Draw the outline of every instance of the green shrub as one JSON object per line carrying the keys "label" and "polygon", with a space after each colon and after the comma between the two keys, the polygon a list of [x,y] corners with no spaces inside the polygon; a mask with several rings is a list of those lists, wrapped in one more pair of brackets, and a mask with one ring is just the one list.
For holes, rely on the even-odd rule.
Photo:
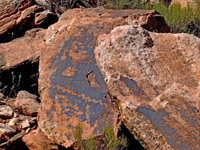
{"label": "green shrub", "polygon": [[[78,124],[74,131],[74,137],[76,141],[76,143],[75,147],[79,149],[80,150],[94,150],[99,149],[99,145],[100,146],[102,146],[103,143],[103,149],[108,150],[124,150],[126,149],[128,145],[127,144],[127,139],[123,138],[125,137],[120,137],[119,139],[115,136],[113,127],[111,126],[105,127],[103,130],[103,136],[99,139],[95,139],[91,137],[85,140],[82,139],[82,132],[83,132],[82,128],[80,124]],[[102,142],[100,145],[98,144],[97,140],[103,141]]]}
{"label": "green shrub", "polygon": [[69,9],[75,7],[75,4],[78,3],[82,6],[87,7],[85,8],[89,8],[97,5],[100,3],[100,0],[96,0],[98,1],[96,2],[92,0],[80,0],[82,1],[78,0],[49,0],[50,3],[53,10],[56,8],[59,8],[59,6],[66,7],[64,8]]}
{"label": "green shrub", "polygon": [[85,148],[87,150],[94,150],[95,146],[95,140],[91,137],[90,137],[87,139],[86,139],[85,143],[86,141]]}
{"label": "green shrub", "polygon": [[112,126],[108,126],[104,128],[103,134],[105,145],[105,149],[108,150],[123,150],[127,148],[127,141],[124,137],[120,137],[119,139],[115,136],[113,127]]}
{"label": "green shrub", "polygon": [[78,149],[83,150],[84,148],[82,137],[82,131],[83,133],[82,128],[80,124],[78,124],[75,129],[73,134],[75,139],[76,140]]}
{"label": "green shrub", "polygon": [[163,15],[167,23],[170,27],[171,28],[171,32],[176,33],[182,33],[182,32],[186,33],[193,34],[196,36],[200,37],[200,0],[196,0],[196,5],[192,5],[188,4],[187,7],[182,8],[180,4],[176,3],[169,5],[169,0],[164,3],[159,2],[161,3],[154,2],[153,4],[145,2],[145,0],[104,0],[103,6],[106,8],[119,9],[154,9],[160,13],[162,15]]}
{"label": "green shrub", "polygon": [[147,4],[142,8],[146,9],[154,9],[160,13],[162,15],[163,15],[167,23],[170,27],[171,28],[171,32],[176,33],[182,33],[182,32],[186,33],[193,34],[196,36],[200,37],[200,0],[196,0],[196,5],[193,5],[193,6],[188,3],[187,7],[181,7],[181,5],[177,3],[172,4],[169,6],[167,6],[161,3],[154,3],[153,5]]}
{"label": "green shrub", "polygon": [[138,9],[143,7],[145,3],[143,0],[103,0],[103,6],[108,9],[136,9],[136,8]]}

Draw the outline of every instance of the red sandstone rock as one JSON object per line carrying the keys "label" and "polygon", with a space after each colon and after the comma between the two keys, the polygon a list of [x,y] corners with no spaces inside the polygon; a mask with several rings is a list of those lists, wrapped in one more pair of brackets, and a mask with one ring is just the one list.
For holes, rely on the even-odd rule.
{"label": "red sandstone rock", "polygon": [[25,91],[20,91],[17,96],[15,103],[16,107],[17,107],[21,110],[23,114],[29,116],[29,115],[32,116],[36,116],[40,105],[39,104],[36,98],[38,97]]}
{"label": "red sandstone rock", "polygon": [[33,62],[38,61],[38,56],[39,58],[41,48],[44,47],[44,43],[42,38],[45,32],[45,30],[43,29],[36,28],[34,29],[27,31],[23,37],[15,39],[10,42],[6,43],[0,43],[0,66],[3,70],[12,68],[12,67],[16,66],[25,61],[28,61]]}
{"label": "red sandstone rock", "polygon": [[[68,147],[75,142],[73,134],[76,126],[80,123],[83,129],[83,138],[87,138],[91,136],[101,135],[104,127],[111,124],[117,132],[118,114],[109,99],[110,99],[106,85],[100,71],[96,64],[93,51],[95,47],[97,37],[102,34],[110,32],[114,27],[126,24],[133,24],[133,22],[143,16],[143,20],[139,23],[142,25],[147,24],[154,17],[148,17],[151,16],[158,15],[155,11],[149,10],[129,10],[119,11],[99,9],[72,9],[74,10],[69,10],[61,16],[60,20],[49,28],[44,38],[47,46],[44,50],[41,57],[40,66],[39,89],[41,97],[41,105],[38,117],[38,122],[39,126],[46,136],[58,144],[63,146]],[[165,31],[167,25],[161,27],[159,23],[150,30]]]}
{"label": "red sandstone rock", "polygon": [[42,7],[35,5],[36,6],[31,6],[33,5],[33,1],[31,0],[21,0],[17,1],[13,0],[4,1],[4,0],[0,2],[0,35],[1,35],[7,32],[18,25],[22,27],[19,27],[19,29],[22,29],[23,25],[25,25],[27,20],[33,17],[34,13],[37,11],[41,11]]}
{"label": "red sandstone rock", "polygon": [[56,146],[54,146],[53,142],[48,139],[43,133],[44,132],[41,132],[39,128],[37,129],[32,131],[23,137],[22,139],[26,146],[31,150],[44,150],[42,149],[46,150],[51,149],[57,150],[59,148]]}
{"label": "red sandstone rock", "polygon": [[5,1],[0,1],[0,42],[6,42],[15,38],[22,35],[27,30],[34,27],[42,26],[46,27],[51,24],[57,21],[57,16],[49,11],[44,11],[44,7],[34,4],[34,0],[9,0]]}
{"label": "red sandstone rock", "polygon": [[148,149],[165,149],[188,150],[190,149],[199,150],[199,134],[200,120],[199,116],[200,100],[200,81],[200,56],[199,52],[200,48],[200,39],[192,35],[186,34],[159,34],[146,31],[138,26],[122,26],[116,28],[108,35],[104,34],[98,38],[97,46],[95,52],[97,62],[107,84],[110,93],[116,100],[120,109],[123,122],[133,135],[139,139],[144,147]]}

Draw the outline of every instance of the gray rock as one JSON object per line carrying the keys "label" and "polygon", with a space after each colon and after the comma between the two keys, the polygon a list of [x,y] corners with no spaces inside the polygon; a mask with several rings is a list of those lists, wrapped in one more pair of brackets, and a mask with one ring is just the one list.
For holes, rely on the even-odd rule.
{"label": "gray rock", "polygon": [[0,132],[5,133],[3,134],[8,135],[16,133],[16,130],[5,124],[0,123]]}
{"label": "gray rock", "polygon": [[6,118],[4,119],[12,118],[13,114],[13,109],[9,106],[3,105],[1,106],[0,107],[0,118]]}

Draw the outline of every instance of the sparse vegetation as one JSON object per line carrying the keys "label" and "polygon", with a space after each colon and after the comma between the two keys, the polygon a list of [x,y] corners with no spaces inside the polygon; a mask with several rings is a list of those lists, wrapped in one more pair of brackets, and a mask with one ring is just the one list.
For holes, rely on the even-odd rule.
{"label": "sparse vegetation", "polygon": [[148,3],[141,0],[104,0],[104,7],[106,8],[119,9],[154,9],[160,13],[162,15],[163,15],[167,23],[170,27],[172,33],[186,33],[193,34],[196,36],[200,37],[200,0],[196,0],[196,4],[192,5],[188,4],[187,7],[181,7],[181,5],[177,3],[176,3],[169,5],[169,0],[164,3],[158,3],[154,2],[152,5],[152,3]]}
{"label": "sparse vegetation", "polygon": [[11,86],[9,97],[11,97],[11,95],[12,95],[16,96],[17,94],[18,89],[19,91],[21,79],[21,75],[20,73],[17,79],[17,76],[13,73],[15,72],[11,72],[12,78],[12,88]]}
{"label": "sparse vegetation", "polygon": [[[80,150],[98,150],[100,145],[102,146],[104,150],[124,150],[126,149],[128,145],[127,144],[127,139],[122,136],[122,137],[117,138],[114,133],[114,130],[112,126],[105,127],[103,131],[103,134],[100,140],[99,138],[98,140],[103,141],[99,145],[97,139],[90,137],[88,139],[84,140],[82,138],[82,132],[83,132],[82,128],[80,124],[78,124],[74,131],[74,137],[76,141],[76,146],[74,146]],[[103,142],[103,147],[102,145]]]}
{"label": "sparse vegetation", "polygon": [[105,127],[103,133],[104,140],[105,142],[105,149],[108,150],[122,150],[126,149],[127,145],[127,140],[125,138],[121,137],[119,139],[115,136],[113,127],[111,126],[107,126],[109,127]]}
{"label": "sparse vegetation", "polygon": [[9,91],[8,97],[13,97],[13,96],[15,97],[16,96],[18,91],[19,91],[20,87],[20,85],[22,77],[20,73],[17,77],[13,71],[11,73],[11,86],[5,85],[4,86],[3,81],[0,81],[0,91],[1,93],[5,93],[5,91]]}
{"label": "sparse vegetation", "polygon": [[84,148],[84,141],[82,139],[82,132],[83,132],[82,128],[80,124],[78,124],[75,129],[74,132],[74,137],[77,143],[77,147],[78,149],[83,150]]}
{"label": "sparse vegetation", "polygon": [[88,137],[90,138],[86,139],[85,149],[88,150],[94,150],[95,146],[95,141],[92,137]]}
{"label": "sparse vegetation", "polygon": [[90,7],[97,5],[99,5],[97,4],[101,2],[97,1],[97,2],[90,0],[50,0],[51,6],[54,11],[55,8],[59,8],[59,6],[65,7],[67,9],[73,8],[77,5],[74,4],[79,3],[81,6],[89,8]]}
{"label": "sparse vegetation", "polygon": [[144,7],[142,6],[144,6],[146,2],[139,0],[103,0],[102,3],[102,5],[106,8],[111,9],[109,8],[116,9],[139,9]]}
{"label": "sparse vegetation", "polygon": [[189,4],[188,3],[187,7],[181,7],[181,5],[177,3],[172,4],[169,6],[167,6],[161,3],[155,3],[154,5],[150,5],[146,4],[146,8],[149,9],[154,9],[160,13],[162,15],[163,15],[167,23],[170,27],[171,28],[171,32],[176,33],[182,33],[182,32],[186,33],[193,34],[196,36],[200,37],[200,0],[196,0],[196,4],[197,5],[193,6]]}

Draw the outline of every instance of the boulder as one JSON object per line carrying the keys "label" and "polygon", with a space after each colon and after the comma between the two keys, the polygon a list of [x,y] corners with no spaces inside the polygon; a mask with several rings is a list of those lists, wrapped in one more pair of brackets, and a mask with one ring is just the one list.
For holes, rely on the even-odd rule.
{"label": "boulder", "polygon": [[20,91],[17,96],[15,103],[16,107],[19,107],[23,114],[29,116],[29,115],[32,116],[36,116],[40,105],[37,100],[37,96],[29,93],[26,91]]}
{"label": "boulder", "polygon": [[57,150],[58,148],[58,146],[54,145],[53,142],[48,139],[39,128],[37,129],[32,131],[23,137],[22,139],[26,146],[31,150],[44,150],[42,149],[47,150],[52,149]]}
{"label": "boulder", "polygon": [[[68,147],[75,142],[74,134],[75,127],[81,124],[83,131],[82,138],[87,138],[91,136],[96,136],[101,135],[104,127],[110,125],[117,131],[118,129],[118,116],[119,114],[113,103],[111,102],[107,87],[103,77],[96,63],[94,56],[94,51],[97,37],[102,34],[109,33],[114,27],[126,24],[133,24],[135,20],[144,17],[140,21],[141,26],[147,24],[153,17],[148,16],[159,16],[159,14],[151,10],[129,10],[119,11],[100,9],[72,9],[63,14],[57,23],[48,28],[47,34],[44,36],[46,47],[43,51],[40,58],[39,77],[39,88],[41,99],[41,106],[38,115],[38,124],[40,128],[48,138],[60,145]],[[162,27],[158,24],[152,28],[148,28],[152,30],[165,32],[168,26],[166,24]],[[161,20],[164,20],[160,15]]]}
{"label": "boulder", "polygon": [[32,0],[21,0],[19,1],[9,0],[7,1],[0,1],[0,21],[1,19],[0,28],[0,35],[6,32],[16,25],[16,22],[19,17],[20,19],[21,13],[21,12],[32,5]]}
{"label": "boulder", "polygon": [[12,128],[5,124],[0,123],[0,132],[6,135],[9,135],[17,133],[16,132],[16,130]]}
{"label": "boulder", "polygon": [[3,72],[3,70],[7,70],[17,66],[18,65],[26,61],[32,62],[33,63],[38,60],[38,56],[39,58],[41,48],[44,47],[44,43],[42,38],[45,32],[45,30],[43,29],[36,28],[26,32],[24,36],[20,38],[18,38],[6,43],[0,43],[0,68]]}
{"label": "boulder", "polygon": [[9,106],[4,105],[0,105],[0,118],[2,118],[7,119],[12,118],[13,114],[13,109]]}
{"label": "boulder", "polygon": [[17,95],[17,99],[35,99],[35,100],[39,97],[26,91],[20,91]]}
{"label": "boulder", "polygon": [[[32,16],[33,17],[35,12],[44,10],[43,9],[43,8],[37,5],[34,5],[33,7],[33,0],[21,0],[17,1],[13,0],[10,0],[6,1],[1,1],[0,4],[0,35],[2,35],[8,32],[8,31],[12,31],[13,28],[18,26],[18,29],[22,29],[22,26],[26,24],[28,20],[29,22]],[[10,32],[10,36],[13,36],[11,34]],[[30,25],[30,21],[28,24]],[[14,30],[13,31],[14,33]]]}
{"label": "boulder", "polygon": [[[35,68],[38,70],[35,66],[35,64],[38,65],[38,59],[40,54],[40,50],[45,46],[42,38],[45,31],[46,30],[38,27],[42,27],[47,28],[51,24],[58,20],[57,16],[51,12],[45,11],[43,7],[35,4],[34,0],[6,0],[0,1],[0,71],[1,75],[0,80],[1,84],[0,85],[0,90],[5,96],[14,97],[20,88],[28,90],[32,92],[36,87],[30,83],[38,76],[34,69]],[[30,69],[28,69],[22,70],[27,67]],[[29,90],[30,86],[33,90]]]}
{"label": "boulder", "polygon": [[46,15],[46,17],[43,13],[43,20],[39,20],[41,21],[39,22],[35,20],[38,20],[38,15],[35,14],[38,13],[45,11],[44,10],[46,9],[44,7],[37,5],[36,5],[34,0],[8,0],[6,1],[0,1],[0,37],[1,37],[0,41],[7,41],[19,36],[19,35],[23,35],[24,31],[31,28],[44,25],[44,22],[48,21],[49,24],[54,23],[59,18],[54,14],[50,13],[50,12],[45,14],[52,14],[50,15]]}
{"label": "boulder", "polygon": [[24,89],[28,90],[32,93],[37,88],[35,84],[36,82],[37,84],[38,68],[38,64],[40,53],[40,52],[45,45],[43,41],[43,36],[45,32],[45,29],[37,28],[35,28],[30,30],[26,31],[23,37],[17,38],[9,42],[5,43],[0,43],[0,71],[1,75],[0,77],[0,81],[2,84],[0,86],[0,92],[2,92],[5,96],[12,97],[10,96],[15,97],[18,92],[20,89]]}
{"label": "boulder", "polygon": [[200,95],[200,56],[199,52],[200,48],[200,38],[187,34],[157,33],[149,32],[138,26],[127,25],[113,29],[110,34],[106,34],[99,36],[96,49],[95,50],[95,58],[100,69],[107,84],[108,90],[117,103],[120,111],[122,120],[131,133],[140,140],[141,144],[147,149],[164,149],[187,150],[191,149],[195,150],[199,150],[199,133],[200,121],[199,117]]}

